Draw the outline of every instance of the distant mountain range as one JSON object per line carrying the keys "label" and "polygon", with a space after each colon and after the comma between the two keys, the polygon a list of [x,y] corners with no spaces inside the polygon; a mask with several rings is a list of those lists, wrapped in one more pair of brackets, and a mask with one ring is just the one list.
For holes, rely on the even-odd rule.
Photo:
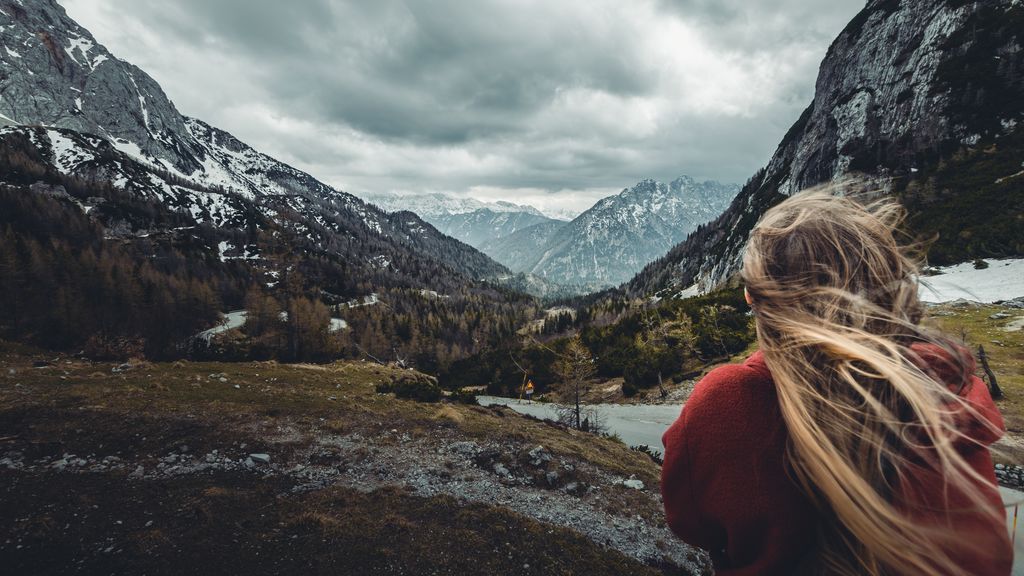
{"label": "distant mountain range", "polygon": [[[532,206],[524,204],[518,204],[501,200],[488,202],[469,197],[465,197],[444,193],[402,194],[364,193],[359,196],[367,201],[389,212],[406,210],[414,212],[424,218],[429,219],[445,216],[463,214],[485,209],[495,213],[521,212],[539,216],[546,216],[543,212]],[[556,215],[549,215],[548,218],[556,219]]]}
{"label": "distant mountain range", "polygon": [[545,217],[535,208],[504,202],[479,208],[480,201],[435,195],[376,198],[383,205],[393,209],[421,210],[420,215],[442,232],[476,247],[516,272],[527,273],[557,284],[574,287],[577,292],[597,290],[617,285],[628,280],[644,266],[663,254],[700,225],[717,217],[739,190],[738,186],[708,181],[702,182],[683,176],[667,184],[648,179],[603,199],[568,222]]}
{"label": "distant mountain range", "polygon": [[526,240],[545,240],[526,258],[520,260],[518,247],[504,245],[510,252],[500,252],[498,244],[487,244],[488,254],[515,270],[530,273],[558,283],[574,282],[598,289],[617,285],[628,280],[647,264],[662,255],[700,225],[715,218],[727,206],[740,188],[735,185],[726,185],[711,181],[698,182],[686,175],[667,184],[648,179],[598,202],[591,208],[556,230],[549,226],[531,232],[527,229],[521,232]]}

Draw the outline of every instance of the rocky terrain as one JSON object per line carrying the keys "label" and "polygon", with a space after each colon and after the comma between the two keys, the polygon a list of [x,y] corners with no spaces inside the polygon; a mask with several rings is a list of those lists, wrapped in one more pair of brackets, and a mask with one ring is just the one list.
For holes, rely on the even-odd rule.
{"label": "rocky terrain", "polygon": [[[365,363],[288,367],[271,363],[233,364],[101,364],[4,345],[0,383],[0,490],[10,512],[0,524],[0,559],[21,573],[167,570],[213,562],[221,547],[237,550],[239,566],[257,566],[260,573],[316,565],[319,571],[357,567],[389,573],[436,573],[454,561],[420,564],[416,547],[402,542],[403,534],[420,526],[461,531],[463,541],[433,541],[431,556],[482,559],[462,563],[460,573],[486,574],[497,568],[519,574],[573,573],[592,562],[597,573],[706,573],[706,557],[675,539],[663,523],[656,466],[645,456],[613,441],[535,421],[504,410],[448,403],[424,404],[377,393],[374,385],[407,377],[408,371]],[[344,522],[360,523],[365,514],[389,519],[384,533],[374,538],[345,534]],[[193,541],[191,533],[222,529],[225,541]],[[336,544],[367,547],[340,560],[330,555]],[[232,499],[244,497],[244,510],[260,511],[258,516],[235,509]],[[285,550],[294,544],[300,555]]]}
{"label": "rocky terrain", "polygon": [[711,181],[699,182],[687,176],[682,176],[666,184],[649,178],[604,199],[568,221],[549,218],[533,207],[504,202],[486,204],[472,199],[461,199],[439,194],[385,196],[380,194],[367,196],[370,200],[389,209],[401,209],[415,211],[442,232],[476,247],[513,271],[569,288],[579,294],[619,285],[703,224],[717,217],[735,196],[740,187]]}

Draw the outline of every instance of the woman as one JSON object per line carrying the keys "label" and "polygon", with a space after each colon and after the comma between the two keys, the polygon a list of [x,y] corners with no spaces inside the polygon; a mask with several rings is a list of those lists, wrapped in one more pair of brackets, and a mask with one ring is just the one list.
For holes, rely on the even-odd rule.
{"label": "woman", "polygon": [[983,382],[974,376],[971,353],[921,326],[922,309],[917,292],[917,268],[892,235],[903,213],[891,199],[863,204],[821,189],[799,193],[768,211],[752,232],[744,256],[742,276],[756,323],[759,351],[742,364],[718,367],[700,381],[678,419],[666,433],[662,489],[669,526],[684,540],[709,551],[718,574],[946,574],[1005,575],[1010,573],[1012,554],[988,446],[1003,434],[1003,421]]}

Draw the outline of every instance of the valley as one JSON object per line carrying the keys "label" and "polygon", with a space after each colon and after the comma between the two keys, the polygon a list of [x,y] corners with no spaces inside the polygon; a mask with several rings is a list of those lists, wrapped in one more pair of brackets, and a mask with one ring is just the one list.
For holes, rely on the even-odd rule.
{"label": "valley", "polygon": [[[326,13],[289,27],[307,7],[251,4],[205,28],[173,20],[210,6],[132,5],[136,48],[158,31],[186,35],[180,67],[148,72],[112,53],[68,12],[89,8],[60,0],[0,0],[0,510],[0,565],[20,574],[582,574],[711,575],[711,555],[680,540],[667,525],[661,494],[661,436],[709,370],[744,359],[758,348],[753,313],[738,274],[750,230],[767,210],[804,188],[830,183],[842,195],[892,196],[907,212],[897,238],[918,251],[924,322],[971,349],[1005,419],[1007,434],[994,447],[995,474],[1009,503],[1024,484],[1024,8],[1019,0],[869,0],[815,61],[799,91],[790,77],[820,29],[776,61],[716,39],[704,52],[680,43],[695,24],[674,12],[657,15],[678,28],[628,28],[643,6],[618,21],[593,7],[570,9],[572,33],[534,23],[485,14],[458,30],[447,20],[488,6],[453,10],[411,2],[365,15],[356,3],[335,2]],[[669,63],[713,54],[726,45],[726,59],[680,75]],[[584,14],[600,19],[604,50],[588,47]],[[184,54],[207,49],[212,68],[186,67]],[[762,155],[750,152],[765,125],[779,128]],[[248,50],[260,57],[243,69],[215,69]],[[246,26],[269,15],[270,22],[249,45]],[[324,60],[278,57],[328,47]],[[228,93],[213,93],[222,73],[237,80]],[[731,139],[727,154],[706,154],[719,139]],[[796,102],[805,112],[764,120]],[[190,100],[180,111],[162,83]],[[488,59],[531,57],[506,68]],[[754,159],[764,167],[732,179]],[[183,74],[202,99],[180,88]],[[428,61],[399,62],[407,51]]]}

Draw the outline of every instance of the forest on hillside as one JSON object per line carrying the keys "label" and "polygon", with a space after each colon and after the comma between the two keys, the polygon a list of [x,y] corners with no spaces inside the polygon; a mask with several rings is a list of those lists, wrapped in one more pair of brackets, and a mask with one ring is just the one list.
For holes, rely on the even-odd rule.
{"label": "forest on hillside", "polygon": [[556,314],[547,325],[558,332],[544,331],[505,341],[502,345],[454,363],[440,374],[440,385],[449,389],[486,384],[488,393],[496,395],[518,395],[525,379],[530,378],[541,395],[567,380],[564,373],[570,345],[580,347],[593,364],[592,376],[596,379],[623,378],[622,391],[628,397],[699,374],[702,368],[746,349],[754,339],[753,323],[741,289],[731,288],[694,298],[661,300],[657,302],[628,301],[621,298],[609,297],[594,300],[580,310],[575,320]]}
{"label": "forest on hillside", "polygon": [[[342,258],[308,250],[311,240],[254,213],[252,225],[236,230],[196,222],[187,215],[158,201],[129,194],[100,178],[88,179],[65,174],[52,167],[28,139],[9,134],[0,141],[0,171],[6,175],[0,195],[0,337],[78,353],[97,358],[126,359],[132,357],[169,358],[275,359],[285,361],[327,361],[339,358],[375,358],[384,361],[404,360],[434,370],[513,336],[518,326],[536,316],[539,304],[531,297],[482,282],[471,282],[439,264],[431,271],[422,261],[401,263],[419,277],[432,278],[431,290],[380,275],[365,275]],[[252,310],[252,322],[209,344],[195,335],[219,323],[219,312],[243,308]],[[220,245],[257,247],[260,259],[224,258]],[[351,307],[345,303],[375,293],[377,305]],[[348,328],[331,332],[331,318],[341,316]]]}

